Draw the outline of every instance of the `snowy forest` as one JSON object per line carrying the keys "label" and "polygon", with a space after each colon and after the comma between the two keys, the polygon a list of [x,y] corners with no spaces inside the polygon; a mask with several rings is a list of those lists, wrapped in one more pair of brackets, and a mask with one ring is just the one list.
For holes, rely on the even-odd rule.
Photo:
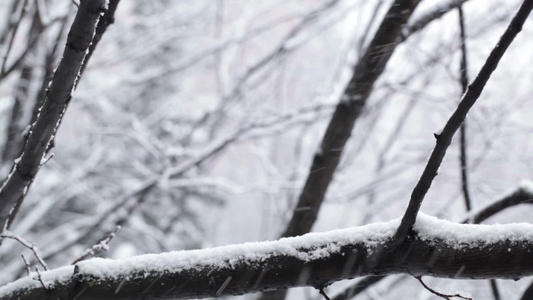
{"label": "snowy forest", "polygon": [[0,225],[0,299],[150,299],[343,300],[420,299],[533,300],[533,291],[533,193],[533,35],[532,0],[197,0],[0,0]]}

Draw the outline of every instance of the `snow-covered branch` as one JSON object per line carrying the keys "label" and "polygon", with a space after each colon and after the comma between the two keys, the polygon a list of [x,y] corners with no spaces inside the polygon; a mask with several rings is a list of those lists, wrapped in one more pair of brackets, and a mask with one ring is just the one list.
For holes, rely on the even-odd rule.
{"label": "snow-covered branch", "polygon": [[458,224],[421,214],[406,240],[398,247],[388,248],[400,221],[396,220],[322,233],[313,233],[298,237],[258,243],[250,243],[200,250],[145,255],[120,260],[94,259],[42,273],[40,278],[47,287],[46,292],[41,283],[30,276],[16,281],[0,288],[0,299],[42,299],[46,297],[54,299],[170,299],[215,297],[299,286],[310,286],[321,288],[337,280],[366,275],[382,275],[400,273],[410,274],[414,276],[427,275],[450,278],[509,278],[516,279],[533,274],[533,265],[522,262],[533,260],[533,224],[486,225]]}

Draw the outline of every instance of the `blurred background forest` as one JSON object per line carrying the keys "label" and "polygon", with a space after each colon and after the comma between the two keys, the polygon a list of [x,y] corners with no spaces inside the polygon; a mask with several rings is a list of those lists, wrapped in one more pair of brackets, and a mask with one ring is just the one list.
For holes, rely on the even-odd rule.
{"label": "blurred background forest", "polygon": [[[113,24],[107,31],[91,59],[68,108],[52,149],[54,156],[43,166],[11,230],[37,246],[51,267],[67,264],[117,226],[123,226],[107,252],[98,255],[114,258],[184,249],[195,249],[243,242],[278,239],[289,220],[325,129],[357,62],[389,7],[391,0],[319,0],[261,1],[253,0],[121,0]],[[435,142],[433,134],[439,131],[461,98],[460,68],[461,44],[457,9],[428,24],[399,45],[375,87],[349,141],[312,231],[323,231],[400,218]],[[469,185],[473,211],[490,203],[533,176],[533,84],[533,22],[528,22],[502,61],[467,120],[466,129]],[[21,149],[11,149],[14,140],[22,139],[37,100],[42,96],[43,78],[48,78],[60,55],[76,7],[71,1],[59,0],[0,1],[0,64],[0,139],[3,143],[0,174],[4,179]],[[472,80],[521,2],[513,0],[469,0],[464,5],[469,76]],[[422,208],[424,213],[455,221],[462,221],[467,214],[461,190],[461,170],[458,138],[455,139]],[[438,299],[410,277],[392,275],[358,295],[357,299]],[[18,243],[6,240],[0,249],[1,285],[24,274],[23,249]],[[426,283],[445,290],[470,292],[475,299],[494,299],[488,281],[458,281],[427,278]],[[532,222],[530,208],[518,206],[489,219],[486,223]],[[525,279],[518,281],[496,281],[503,299],[516,299],[530,282]],[[451,1],[422,1],[408,23],[412,23]],[[321,299],[313,289],[294,289],[287,299]],[[340,282],[327,289],[332,295],[350,282]],[[253,294],[238,299],[254,299]]]}

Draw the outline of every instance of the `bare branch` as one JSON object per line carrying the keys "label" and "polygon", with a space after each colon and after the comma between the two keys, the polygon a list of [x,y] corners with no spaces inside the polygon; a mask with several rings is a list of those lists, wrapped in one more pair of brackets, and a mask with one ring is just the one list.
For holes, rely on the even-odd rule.
{"label": "bare branch", "polygon": [[322,296],[323,296],[325,300],[331,300],[327,295],[322,287],[321,289],[320,287],[319,292]]}
{"label": "bare branch", "polygon": [[105,4],[105,0],[90,1],[81,1],[79,9],[70,31],[62,59],[57,69],[38,118],[32,126],[20,159],[13,167],[0,192],[0,224],[7,224],[8,219],[13,219],[17,213],[11,214],[13,207],[22,202],[29,186],[34,179],[38,171],[43,157],[63,115],[65,107],[70,100],[72,91],[79,76],[79,72],[81,67],[88,47],[92,40],[96,24]]}
{"label": "bare branch", "polygon": [[521,30],[524,23],[533,7],[533,0],[525,0],[517,13],[500,39],[496,46],[492,51],[475,79],[469,86],[457,108],[448,121],[440,135],[436,135],[437,142],[420,179],[414,189],[407,209],[397,232],[396,237],[400,242],[406,235],[416,221],[416,217],[425,196],[430,187],[432,182],[443,159],[447,149],[451,142],[453,136],[460,126],[471,108],[479,97],[485,85],[509,46],[516,36]]}
{"label": "bare branch", "polygon": [[30,275],[30,271],[31,271],[29,263],[25,257],[24,254],[21,254],[21,256],[24,262],[26,268],[26,272],[28,276]]}
{"label": "bare branch", "polygon": [[108,27],[114,23],[114,15],[118,6],[119,0],[110,0],[106,11],[99,20],[98,23],[93,40],[88,49],[88,52],[85,58],[84,62],[80,71],[80,74],[83,74],[87,65],[95,50],[103,35],[106,31]]}
{"label": "bare branch", "polygon": [[112,232],[106,237],[90,248],[85,250],[82,254],[71,263],[71,265],[74,265],[79,262],[88,258],[89,257],[94,256],[97,251],[107,251],[109,242],[114,238],[117,232],[121,229],[121,225],[118,225],[113,232]]}
{"label": "bare branch", "polygon": [[17,241],[18,242],[23,246],[29,249],[33,252],[34,256],[39,263],[43,268],[44,270],[48,270],[48,267],[44,260],[43,260],[37,247],[32,243],[31,244],[26,241],[21,237],[12,233],[8,232],[3,232],[0,236],[1,239],[6,238],[12,239]]}
{"label": "bare branch", "polygon": [[419,2],[417,1],[396,0],[391,6],[366,52],[360,59],[353,71],[353,76],[348,84],[327,128],[321,143],[320,147],[315,155],[304,187],[301,193],[297,204],[294,209],[292,218],[282,236],[286,237],[300,235],[309,232],[316,219],[320,207],[341,157],[344,146],[349,138],[355,122],[360,115],[375,82],[384,70],[389,59],[397,46],[402,27],[407,21]]}
{"label": "bare branch", "polygon": [[46,291],[48,290],[48,288],[45,284],[42,278],[42,276],[38,267],[37,265],[35,269],[37,274],[36,281],[37,279],[40,283],[43,289]]}
{"label": "bare branch", "polygon": [[425,288],[432,293],[442,298],[450,300],[453,298],[459,298],[467,300],[472,300],[472,298],[465,297],[459,294],[450,295],[448,294],[444,294],[436,291],[425,284],[422,279],[422,276],[416,276],[415,278],[422,284],[424,288]]}
{"label": "bare branch", "polygon": [[[469,190],[468,177],[467,149],[466,140],[466,120],[464,120],[460,128],[460,162],[461,184],[464,199],[467,211],[471,211],[472,207],[471,198]],[[462,6],[458,5],[459,19],[460,34],[461,50],[460,73],[460,81],[462,88],[462,94],[465,94],[468,88],[468,74],[467,57],[466,42],[465,31],[464,16]]]}
{"label": "bare branch", "polygon": [[[533,204],[533,194],[528,187],[519,187],[517,190],[488,206],[477,211],[472,212],[464,219],[463,223],[468,223],[479,224],[494,215],[508,208],[521,204]],[[333,300],[347,300],[351,299],[365,290],[369,287],[379,282],[387,276],[369,276],[355,283],[334,297]],[[531,299],[529,298],[523,298],[522,300]],[[532,286],[531,284],[533,294],[533,283]]]}
{"label": "bare branch", "polygon": [[449,12],[458,7],[469,0],[451,0],[439,6],[422,16],[418,18],[411,23],[407,26],[403,33],[403,37],[404,39],[416,33],[425,28],[429,24],[435,20],[440,18]]}

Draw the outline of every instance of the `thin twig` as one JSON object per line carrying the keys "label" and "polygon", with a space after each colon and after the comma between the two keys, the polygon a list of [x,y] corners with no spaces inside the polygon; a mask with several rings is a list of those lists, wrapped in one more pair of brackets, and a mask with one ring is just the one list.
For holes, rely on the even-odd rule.
{"label": "thin twig", "polygon": [[403,241],[414,224],[419,210],[423,200],[436,176],[441,163],[450,144],[453,136],[462,123],[471,107],[475,104],[488,80],[509,46],[521,29],[533,7],[533,0],[525,0],[497,44],[491,52],[485,63],[475,79],[469,86],[457,108],[446,124],[441,134],[436,135],[437,142],[420,179],[414,189],[411,196],[408,207],[403,217],[400,225],[395,235],[396,244]]}
{"label": "thin twig", "polygon": [[37,274],[37,280],[41,283],[41,287],[42,286],[44,290],[48,290],[48,287],[47,287],[42,279],[42,276],[38,267],[37,265],[35,269]]}
{"label": "thin twig", "polygon": [[[461,181],[461,185],[465,203],[467,211],[471,211],[472,207],[471,199],[469,190],[468,177],[467,151],[466,138],[466,118],[460,128],[460,161]],[[466,93],[468,86],[468,76],[467,55],[465,31],[464,16],[462,6],[458,5],[459,19],[460,35],[461,49],[460,74],[460,81],[462,88],[462,94]]]}
{"label": "thin twig", "polygon": [[80,74],[83,74],[88,63],[94,53],[95,50],[103,35],[106,31],[109,26],[113,24],[115,19],[114,15],[116,11],[118,4],[120,0],[110,0],[108,4],[108,8],[99,20],[96,28],[94,37],[92,42],[89,47],[88,52],[86,56],[83,64],[80,71]]}
{"label": "thin twig", "polygon": [[491,288],[494,298],[494,300],[500,300],[501,298],[498,286],[496,280],[492,279],[488,282],[490,282]]}
{"label": "thin twig", "polygon": [[23,260],[26,267],[26,271],[28,276],[30,275],[30,271],[31,271],[29,263],[25,257],[24,254],[21,254],[21,256]]}
{"label": "thin twig", "polygon": [[[467,212],[472,211],[472,201],[469,189],[468,167],[466,133],[467,120],[465,119],[460,128],[460,160],[461,182],[461,186]],[[466,40],[465,17],[461,3],[458,7],[459,20],[461,49],[460,74],[460,81],[462,88],[463,95],[467,91],[468,85],[468,70],[467,57]],[[500,300],[499,291],[495,279],[490,279],[490,284],[495,300]]]}
{"label": "thin twig", "polygon": [[326,300],[331,300],[327,295],[322,287],[321,289],[320,287],[319,292]]}
{"label": "thin twig", "polygon": [[101,240],[90,248],[86,249],[82,254],[71,263],[71,265],[73,265],[91,256],[94,256],[97,251],[108,251],[109,247],[108,246],[109,242],[116,236],[117,232],[121,229],[121,225],[118,225],[113,232],[111,232],[108,236]]}
{"label": "thin twig", "polygon": [[461,296],[463,295],[457,294],[451,295],[438,292],[434,290],[425,284],[422,279],[421,276],[416,276],[415,278],[422,284],[424,288],[425,288],[432,293],[442,298],[450,300],[453,298],[459,298],[468,300],[472,300],[472,298]]}
{"label": "thin twig", "polygon": [[29,249],[33,252],[34,256],[37,260],[44,270],[48,270],[48,267],[44,260],[43,260],[37,247],[32,243],[31,244],[26,241],[21,237],[8,231],[4,231],[0,236],[0,239],[7,238],[12,239],[17,241],[23,246]]}
{"label": "thin twig", "polygon": [[4,55],[0,69],[0,79],[4,78],[5,73],[7,60],[11,51],[15,38],[16,35],[20,25],[28,9],[28,0],[26,0],[20,5],[22,5],[21,10],[19,17],[17,21],[14,25],[12,29],[12,33]]}

